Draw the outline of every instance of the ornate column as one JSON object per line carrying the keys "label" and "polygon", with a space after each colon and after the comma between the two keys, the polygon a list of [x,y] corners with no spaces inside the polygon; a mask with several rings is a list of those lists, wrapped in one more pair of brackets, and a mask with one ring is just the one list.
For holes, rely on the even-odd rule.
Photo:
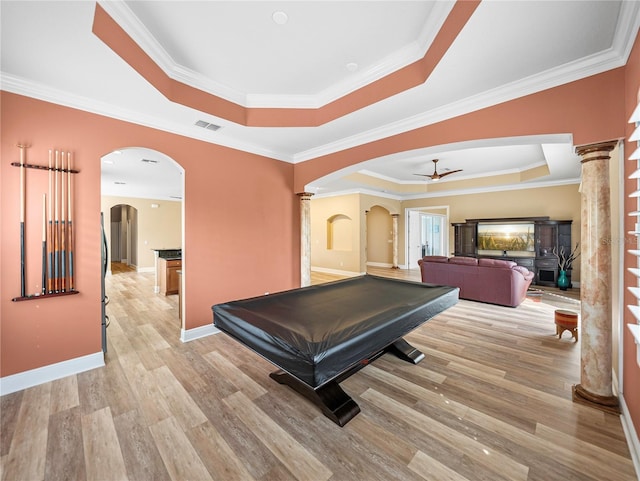
{"label": "ornate column", "polygon": [[615,141],[576,147],[576,151],[582,158],[581,235],[581,377],[580,384],[573,386],[573,400],[608,412],[619,413],[619,403],[612,390],[612,316],[611,293],[611,240],[609,166],[610,152],[617,146]]}
{"label": "ornate column", "polygon": [[311,263],[310,259],[311,249],[310,220],[310,200],[313,194],[313,193],[304,192],[296,194],[300,197],[300,213],[301,249],[300,255],[301,255],[300,263],[301,275],[301,287],[305,287],[311,285]]}
{"label": "ornate column", "polygon": [[393,252],[393,260],[392,269],[398,269],[398,220],[399,214],[392,214],[392,224],[393,228],[392,232]]}

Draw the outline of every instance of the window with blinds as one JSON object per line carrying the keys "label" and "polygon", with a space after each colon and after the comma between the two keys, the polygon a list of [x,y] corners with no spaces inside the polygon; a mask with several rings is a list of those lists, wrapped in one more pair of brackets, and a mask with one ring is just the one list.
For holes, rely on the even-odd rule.
{"label": "window with blinds", "polygon": [[[628,159],[636,162],[636,170],[630,175],[629,179],[636,179],[636,190],[629,195],[631,198],[635,198],[635,210],[627,214],[635,218],[634,229],[628,233],[635,236],[640,239],[640,186],[639,182],[640,176],[640,168],[638,168],[640,159],[640,102],[636,108],[629,121],[635,125],[635,129],[629,140],[636,143],[636,149]],[[636,286],[629,286],[628,290],[632,293],[635,298],[635,303],[627,306],[630,311],[636,319],[636,323],[626,324],[634,335],[637,348],[637,362],[640,367],[640,287],[638,287],[640,280],[640,269],[636,261],[636,267],[631,267],[627,269],[636,277]],[[640,260],[640,249],[636,240],[636,248],[627,251]]]}

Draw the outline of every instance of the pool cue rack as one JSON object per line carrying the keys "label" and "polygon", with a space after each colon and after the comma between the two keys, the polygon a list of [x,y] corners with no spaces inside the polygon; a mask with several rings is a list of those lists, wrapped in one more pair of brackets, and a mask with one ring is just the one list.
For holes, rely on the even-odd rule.
{"label": "pool cue rack", "polygon": [[[20,154],[20,162],[12,162],[11,166],[20,168],[20,249],[21,295],[13,298],[14,302],[72,295],[80,293],[75,289],[74,260],[73,199],[73,188],[72,175],[80,172],[71,168],[72,154],[67,151],[49,150],[49,166],[26,163],[26,150],[28,146],[19,144]],[[49,185],[48,192],[42,192],[42,283],[40,291],[32,294],[26,293],[26,241],[25,237],[27,184],[26,183],[26,169],[44,170],[49,172]]]}

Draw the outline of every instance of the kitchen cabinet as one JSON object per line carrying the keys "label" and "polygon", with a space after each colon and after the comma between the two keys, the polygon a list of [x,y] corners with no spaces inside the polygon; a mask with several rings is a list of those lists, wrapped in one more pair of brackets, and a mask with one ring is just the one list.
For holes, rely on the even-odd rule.
{"label": "kitchen cabinet", "polygon": [[158,272],[160,293],[166,295],[178,294],[180,282],[180,277],[178,273],[182,266],[182,262],[181,259],[171,259],[159,258],[159,274]]}

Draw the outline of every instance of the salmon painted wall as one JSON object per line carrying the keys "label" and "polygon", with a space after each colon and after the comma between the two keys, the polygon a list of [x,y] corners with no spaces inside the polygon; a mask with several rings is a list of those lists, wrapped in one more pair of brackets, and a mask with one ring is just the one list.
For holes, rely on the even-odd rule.
{"label": "salmon painted wall", "polygon": [[[624,311],[623,342],[624,355],[623,362],[623,395],[635,428],[636,433],[640,433],[640,368],[636,361],[636,347],[633,337],[625,324],[637,322],[634,317],[625,307]],[[640,100],[640,34],[636,40],[625,69],[625,122],[629,120]],[[626,251],[631,248],[637,248],[637,239],[633,236],[627,234],[624,239],[624,244],[619,248],[624,250],[624,305],[637,304],[637,299],[625,288],[629,286],[637,287],[637,279],[626,269],[630,267],[637,267],[637,259]],[[637,189],[637,181],[628,179],[629,175],[637,169],[637,162],[626,160],[637,149],[637,143],[627,141],[624,146],[625,152],[624,168],[625,188],[625,212],[637,211],[637,200],[626,197]],[[624,232],[634,231],[637,220],[635,217],[625,216]],[[635,128],[633,124],[626,123],[625,139],[629,137]]]}
{"label": "salmon painted wall", "polygon": [[[2,238],[0,257],[0,339],[2,377],[100,351],[100,248],[100,158],[108,152],[129,146],[142,146],[162,152],[174,159],[185,169],[185,239],[183,259],[185,287],[185,328],[190,329],[212,323],[211,306],[215,303],[298,287],[300,280],[299,249],[299,201],[293,190],[293,166],[286,163],[89,113],[1,91],[1,156],[0,203]],[[70,150],[74,153],[74,167],[81,172],[75,176],[75,258],[77,295],[18,302],[10,301],[20,294],[19,201],[19,169],[9,164],[20,159],[16,144],[28,143],[27,163],[46,165],[50,148]],[[27,174],[27,293],[35,292],[39,288],[41,243],[42,195],[48,188],[47,172],[28,169]]]}
{"label": "salmon painted wall", "polygon": [[340,169],[392,153],[465,141],[518,136],[568,133],[573,134],[574,145],[581,145],[624,137],[624,98],[620,95],[624,86],[624,68],[618,68],[604,73],[447,120],[306,161],[296,165],[294,190],[303,191],[306,184]]}

